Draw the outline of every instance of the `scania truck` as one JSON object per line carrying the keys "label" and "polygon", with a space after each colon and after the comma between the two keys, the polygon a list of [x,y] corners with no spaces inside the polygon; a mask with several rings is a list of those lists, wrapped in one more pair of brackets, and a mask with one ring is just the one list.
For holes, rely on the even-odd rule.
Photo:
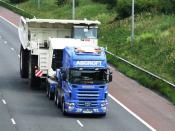
{"label": "scania truck", "polygon": [[105,51],[103,48],[96,46],[97,47],[91,46],[77,46],[75,47],[65,47],[62,54],[62,63],[61,68],[57,68],[54,76],[47,79],[47,94],[50,99],[54,98],[54,101],[57,107],[61,107],[63,114],[97,114],[105,116],[107,111],[108,83],[112,81],[112,74],[108,67]]}

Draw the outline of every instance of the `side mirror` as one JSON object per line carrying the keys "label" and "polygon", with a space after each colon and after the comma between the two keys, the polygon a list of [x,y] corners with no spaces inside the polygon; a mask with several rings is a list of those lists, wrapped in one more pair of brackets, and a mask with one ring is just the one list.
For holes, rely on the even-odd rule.
{"label": "side mirror", "polygon": [[66,72],[63,72],[62,77],[63,81],[66,81],[67,77]]}
{"label": "side mirror", "polygon": [[112,72],[110,72],[109,75],[109,82],[113,82],[112,81],[113,76],[112,78]]}
{"label": "side mirror", "polygon": [[62,67],[60,69],[61,76],[63,81],[65,81],[67,78],[66,70]]}

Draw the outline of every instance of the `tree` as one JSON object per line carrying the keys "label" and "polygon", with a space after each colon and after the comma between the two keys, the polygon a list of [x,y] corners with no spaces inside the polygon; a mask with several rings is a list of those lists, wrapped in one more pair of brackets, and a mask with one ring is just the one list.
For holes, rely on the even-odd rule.
{"label": "tree", "polygon": [[[66,4],[71,4],[72,2],[72,0],[57,0],[57,2],[56,2],[58,6]],[[78,6],[79,4],[79,0],[75,0],[75,5]]]}
{"label": "tree", "polygon": [[20,3],[28,0],[10,0],[10,3]]}

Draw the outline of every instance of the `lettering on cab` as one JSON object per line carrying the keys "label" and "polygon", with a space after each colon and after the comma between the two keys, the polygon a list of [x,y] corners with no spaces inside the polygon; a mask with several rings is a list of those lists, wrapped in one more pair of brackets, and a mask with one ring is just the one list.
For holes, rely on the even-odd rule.
{"label": "lettering on cab", "polygon": [[76,61],[75,64],[77,66],[101,66],[102,65],[102,61]]}

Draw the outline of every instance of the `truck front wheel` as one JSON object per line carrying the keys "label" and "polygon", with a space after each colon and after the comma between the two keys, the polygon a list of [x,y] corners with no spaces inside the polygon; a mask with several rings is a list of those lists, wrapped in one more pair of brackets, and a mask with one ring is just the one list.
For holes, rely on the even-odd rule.
{"label": "truck front wheel", "polygon": [[67,113],[65,110],[65,103],[64,98],[62,98],[61,105],[61,107],[63,115],[65,115],[66,117]]}
{"label": "truck front wheel", "polygon": [[38,56],[34,55],[30,55],[29,58],[29,79],[30,87],[33,89],[38,89],[39,88],[41,83],[41,79],[40,78],[35,76],[35,67],[38,66]]}
{"label": "truck front wheel", "polygon": [[21,44],[20,51],[20,74],[21,78],[28,78],[29,74],[29,51],[28,50],[23,48]]}

